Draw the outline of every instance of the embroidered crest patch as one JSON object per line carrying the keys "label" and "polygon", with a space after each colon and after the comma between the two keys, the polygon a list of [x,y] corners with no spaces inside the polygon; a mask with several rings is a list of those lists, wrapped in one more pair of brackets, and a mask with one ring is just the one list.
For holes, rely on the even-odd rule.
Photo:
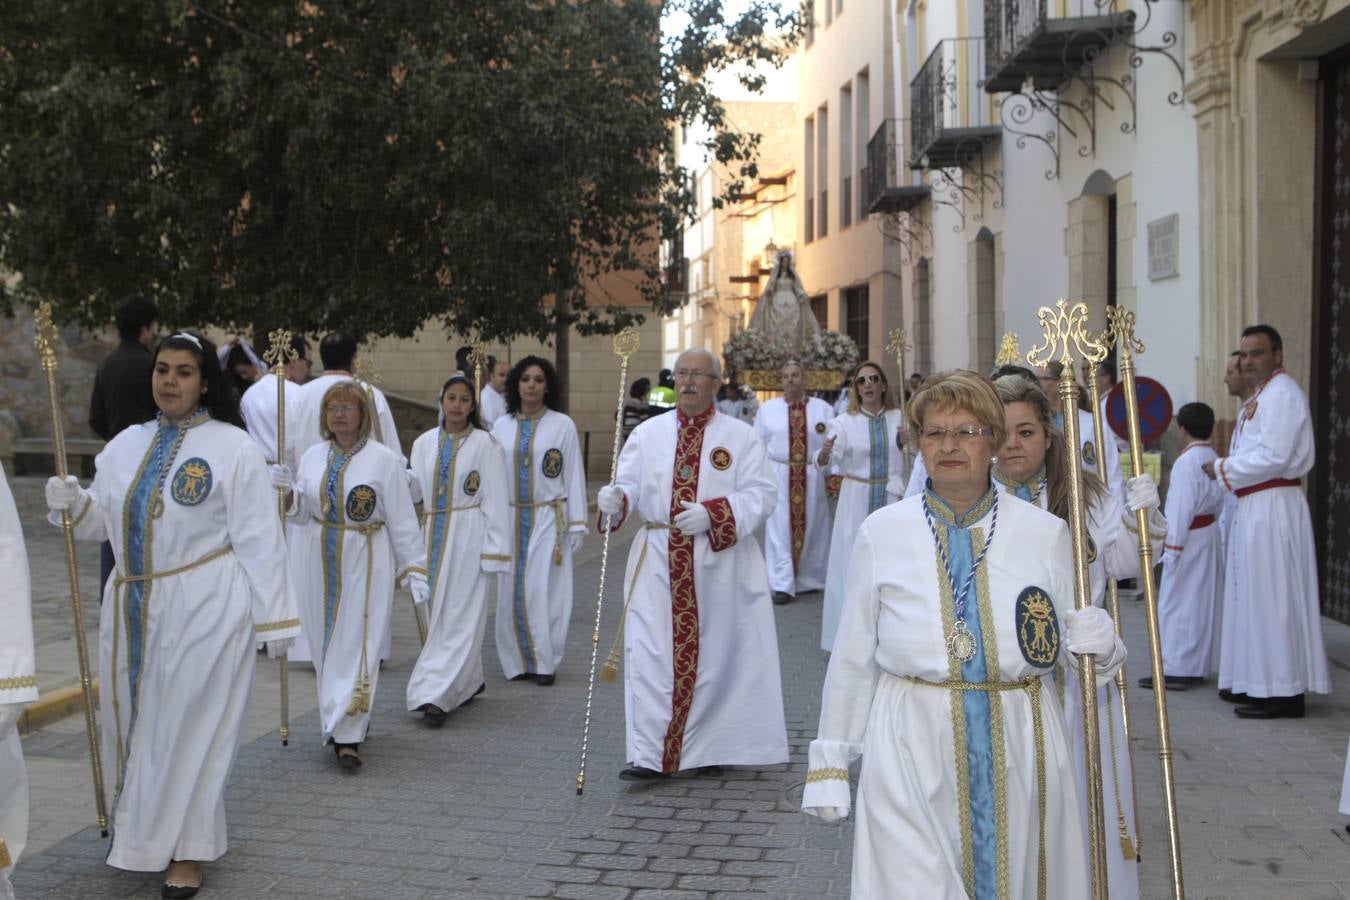
{"label": "embroidered crest patch", "polygon": [[1083,460],[1086,465],[1095,466],[1097,462],[1097,456],[1096,449],[1091,441],[1085,441],[1082,446],[1082,454]]}
{"label": "embroidered crest patch", "polygon": [[710,454],[710,461],[713,467],[720,471],[725,471],[731,466],[733,458],[729,450],[724,447],[715,447]]}
{"label": "embroidered crest patch", "polygon": [[822,422],[818,422],[815,426],[815,431],[819,434],[823,434],[826,432],[827,428],[826,424]]}
{"label": "embroidered crest patch", "polygon": [[1019,647],[1028,664],[1041,668],[1050,668],[1058,657],[1059,643],[1058,624],[1053,604],[1046,592],[1038,586],[1026,587],[1019,595],[1015,607],[1016,624]]}
{"label": "embroidered crest patch", "polygon": [[472,470],[465,478],[463,482],[463,487],[464,493],[470,496],[474,495],[479,491],[481,484],[481,478],[478,470]]}
{"label": "embroidered crest patch", "polygon": [[1097,546],[1090,534],[1085,537],[1087,537],[1087,562],[1091,564],[1096,561],[1098,553]]}
{"label": "embroidered crest patch", "polygon": [[373,487],[363,484],[355,487],[350,491],[347,497],[345,508],[347,518],[356,522],[365,522],[372,516],[375,510],[377,495]]}
{"label": "embroidered crest patch", "polygon": [[203,502],[210,493],[213,483],[212,470],[205,459],[194,457],[185,461],[177,470],[171,484],[171,495],[176,502],[185,506],[196,506]]}
{"label": "embroidered crest patch", "polygon": [[556,448],[550,448],[544,455],[542,463],[542,471],[545,476],[551,478],[557,478],[561,474],[563,463],[563,459],[561,451]]}

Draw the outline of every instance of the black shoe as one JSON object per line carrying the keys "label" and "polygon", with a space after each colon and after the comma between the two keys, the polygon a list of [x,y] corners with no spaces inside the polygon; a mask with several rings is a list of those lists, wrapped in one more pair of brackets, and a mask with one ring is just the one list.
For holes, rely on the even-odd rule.
{"label": "black shoe", "polygon": [[555,674],[538,674],[534,676],[536,683],[540,686],[550,686],[554,684],[555,680]]}
{"label": "black shoe", "polygon": [[663,773],[649,768],[635,766],[622,770],[619,774],[619,779],[627,781],[650,781],[660,779],[666,777]]}
{"label": "black shoe", "polygon": [[457,708],[461,708],[469,704],[477,696],[485,692],[485,688],[485,684],[480,684],[479,688],[468,698],[463,701]]}
{"label": "black shoe", "polygon": [[194,896],[200,891],[200,885],[194,886],[171,884],[167,882],[161,886],[161,897],[171,900],[185,900]]}
{"label": "black shoe", "polygon": [[[335,752],[339,765],[345,770],[350,771],[354,771],[362,766],[362,761],[358,753],[357,749],[359,745],[355,744],[340,744],[334,743]],[[344,750],[349,750],[349,753],[343,753]]]}
{"label": "black shoe", "polygon": [[[1192,683],[1191,679],[1185,677],[1175,676],[1164,676],[1164,686],[1166,690],[1183,691],[1188,690]],[[1146,676],[1139,679],[1138,684],[1142,689],[1152,690],[1154,682],[1152,676]]]}
{"label": "black shoe", "polygon": [[784,605],[788,603],[793,599],[793,595],[786,592],[776,591],[773,594],[772,601],[774,605]]}
{"label": "black shoe", "polygon": [[725,774],[723,767],[719,765],[709,765],[698,767],[694,770],[696,775],[710,777],[721,777]]}
{"label": "black shoe", "polygon": [[1226,702],[1238,704],[1248,704],[1252,699],[1245,693],[1235,693],[1229,689],[1220,689],[1218,693],[1219,698]]}
{"label": "black shoe", "polygon": [[447,712],[433,704],[425,704],[423,707],[424,718],[431,727],[438,728],[443,726],[447,717]]}
{"label": "black shoe", "polygon": [[518,681],[531,680],[536,677],[535,673],[524,672],[510,678],[511,681]]}
{"label": "black shoe", "polygon": [[1289,697],[1267,698],[1250,698],[1252,704],[1245,706],[1240,706],[1234,711],[1238,718],[1253,719],[1303,718],[1305,714],[1304,694]]}

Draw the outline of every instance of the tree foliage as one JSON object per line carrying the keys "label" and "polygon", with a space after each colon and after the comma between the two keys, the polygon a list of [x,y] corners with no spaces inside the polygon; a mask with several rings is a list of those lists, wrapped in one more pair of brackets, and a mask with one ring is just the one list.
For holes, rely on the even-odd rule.
{"label": "tree foliage", "polygon": [[0,307],[50,298],[65,320],[102,325],[122,298],[134,294],[155,297],[167,322],[262,329],[281,324],[307,332],[341,328],[361,336],[410,335],[426,321],[493,339],[552,333],[560,317],[584,330],[616,328],[635,315],[596,295],[596,275],[622,272],[660,312],[672,301],[661,293],[657,240],[691,210],[687,176],[673,165],[673,124],[704,119],[715,129],[708,147],[718,160],[751,177],[758,136],[731,132],[707,79],[744,61],[780,62],[799,31],[799,15],[768,2],[750,2],[730,18],[715,0],[664,3],[606,0],[368,0],[272,2],[241,0],[37,0],[7,6],[0,34],[0,268],[23,274]]}

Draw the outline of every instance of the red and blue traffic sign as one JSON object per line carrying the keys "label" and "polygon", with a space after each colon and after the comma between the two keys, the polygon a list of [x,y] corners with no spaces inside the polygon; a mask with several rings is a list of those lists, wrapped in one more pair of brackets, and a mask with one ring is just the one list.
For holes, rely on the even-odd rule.
{"label": "red and blue traffic sign", "polygon": [[[1147,443],[1161,436],[1169,425],[1173,415],[1173,405],[1169,394],[1160,382],[1144,376],[1136,376],[1135,382],[1138,404],[1141,442]],[[1123,440],[1129,439],[1124,391],[1126,385],[1121,381],[1107,394],[1106,409],[1107,421],[1113,432]]]}

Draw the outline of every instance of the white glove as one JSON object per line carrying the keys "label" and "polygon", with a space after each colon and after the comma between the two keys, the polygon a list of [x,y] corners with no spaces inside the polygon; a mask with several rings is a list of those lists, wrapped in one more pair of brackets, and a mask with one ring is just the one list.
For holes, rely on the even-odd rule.
{"label": "white glove", "polygon": [[291,650],[294,644],[295,638],[284,638],[265,642],[267,654],[270,659],[279,659],[287,655]]}
{"label": "white glove", "polygon": [[63,479],[57,476],[50,477],[45,486],[45,493],[47,505],[52,512],[60,513],[72,509],[79,500],[82,492],[78,479],[72,475],[68,475]]}
{"label": "white glove", "polygon": [[282,464],[273,464],[268,467],[273,487],[279,490],[283,490],[289,492],[293,490],[294,480],[293,474],[289,466]]}
{"label": "white glove", "polygon": [[9,703],[0,705],[0,740],[4,740],[14,730],[27,703]]}
{"label": "white glove", "polygon": [[672,523],[676,529],[687,535],[695,535],[705,533],[711,529],[711,518],[707,509],[700,503],[688,501],[681,501],[684,511],[676,515]]}
{"label": "white glove", "polygon": [[1130,512],[1136,512],[1142,509],[1147,510],[1157,509],[1160,505],[1158,489],[1151,476],[1146,473],[1126,481],[1126,504]]}
{"label": "white glove", "polygon": [[1066,623],[1065,648],[1074,654],[1083,655],[1106,656],[1112,654],[1115,648],[1116,634],[1113,622],[1106,610],[1096,607],[1071,610],[1065,616]]}
{"label": "white glove", "polygon": [[413,572],[408,574],[406,582],[415,604],[423,607],[430,599],[430,591],[426,576],[418,572]]}
{"label": "white glove", "polygon": [[407,469],[405,472],[407,479],[408,486],[413,504],[424,503],[424,498],[420,481],[412,469]]}
{"label": "white glove", "polygon": [[803,812],[816,816],[826,823],[835,823],[847,817],[849,810],[845,807],[804,807]]}
{"label": "white glove", "polygon": [[624,491],[620,488],[613,484],[600,487],[597,497],[597,508],[599,512],[608,516],[616,516],[622,512],[624,503]]}
{"label": "white glove", "polygon": [[580,531],[567,532],[568,549],[570,553],[575,556],[581,550],[585,537],[585,533]]}

